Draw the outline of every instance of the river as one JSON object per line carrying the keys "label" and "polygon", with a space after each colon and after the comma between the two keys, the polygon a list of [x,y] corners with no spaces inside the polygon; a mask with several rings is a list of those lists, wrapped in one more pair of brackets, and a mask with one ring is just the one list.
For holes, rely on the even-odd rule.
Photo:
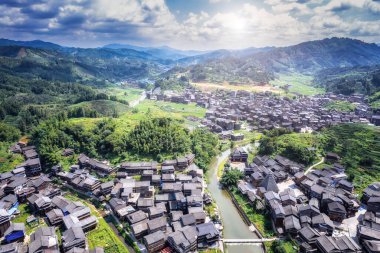
{"label": "river", "polygon": [[[253,239],[258,238],[256,234],[250,231],[247,225],[243,221],[238,211],[233,204],[227,192],[223,191],[220,187],[217,177],[217,172],[219,164],[223,162],[230,154],[232,150],[228,149],[230,150],[225,151],[215,159],[215,161],[211,164],[208,175],[208,182],[209,180],[208,188],[219,209],[219,212],[223,222],[223,238],[230,239],[234,239],[249,238]],[[225,245],[225,252],[230,253],[248,253],[255,252],[259,253],[263,252],[262,246],[256,245],[233,245]]]}

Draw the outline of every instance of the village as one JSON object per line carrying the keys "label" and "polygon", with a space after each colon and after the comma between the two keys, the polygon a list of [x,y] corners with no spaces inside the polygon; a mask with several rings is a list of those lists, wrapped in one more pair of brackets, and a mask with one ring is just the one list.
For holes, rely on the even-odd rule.
{"label": "village", "polygon": [[[173,160],[167,160],[160,164],[156,162],[125,162],[114,168],[105,163],[90,158],[83,154],[78,157],[78,162],[70,167],[70,171],[63,171],[60,166],[55,166],[49,175],[43,174],[37,150],[32,146],[27,146],[22,142],[11,147],[12,152],[21,152],[25,157],[26,161],[16,167],[13,171],[1,174],[1,219],[0,230],[4,245],[0,247],[0,252],[26,252],[30,253],[45,252],[81,252],[100,253],[105,251],[100,246],[90,250],[86,237],[87,233],[97,228],[99,221],[88,206],[80,201],[73,201],[64,194],[63,188],[70,189],[69,195],[75,192],[100,202],[108,215],[112,216],[127,232],[133,245],[136,245],[139,252],[192,252],[203,249],[219,247],[219,241],[221,237],[220,222],[211,220],[204,207],[213,201],[205,191],[203,176],[203,171],[194,164],[194,155],[190,154]],[[11,221],[22,215],[18,209],[21,204],[27,204],[30,210],[24,223]],[[73,150],[65,149],[62,154],[69,156],[73,154]],[[29,237],[26,232],[26,227],[32,227],[34,231]],[[114,175],[114,179],[104,182],[99,179]],[[63,231],[59,239],[57,231]],[[44,220],[42,227],[39,220]]]}
{"label": "village", "polygon": [[[208,109],[205,119],[192,119],[198,121],[200,126],[206,126],[213,132],[219,134],[224,139],[240,140],[245,137],[232,131],[242,129],[242,122],[247,122],[249,130],[261,131],[276,128],[288,128],[297,132],[318,130],[324,127],[341,123],[372,123],[380,126],[379,115],[373,115],[363,95],[354,95],[348,96],[329,93],[305,97],[301,95],[294,99],[284,96],[278,96],[270,92],[254,93],[242,90],[234,91],[219,90],[212,92],[203,92],[194,88],[190,88],[182,92],[163,92],[158,88],[146,94],[148,98],[153,100],[168,101],[186,104],[193,102],[200,106]],[[341,101],[352,103],[355,107],[354,111],[345,111],[333,110],[326,108],[327,104]]]}
{"label": "village", "polygon": [[237,168],[237,164],[244,163],[244,180],[239,181],[237,187],[242,195],[248,199],[254,209],[260,212],[269,212],[273,228],[279,238],[284,237],[292,238],[299,246],[300,252],[379,252],[380,238],[377,216],[380,200],[380,190],[379,183],[373,183],[365,190],[360,200],[355,193],[353,184],[347,180],[345,169],[339,162],[339,156],[333,153],[327,153],[325,160],[334,165],[320,170],[307,169],[303,166],[279,155],[273,158],[262,156],[257,156],[251,161],[247,161],[248,153],[243,149],[237,148],[231,156],[231,165]]}
{"label": "village", "polygon": [[[112,252],[112,245],[96,246],[89,239],[89,235],[98,229],[105,220],[130,252],[148,252],[177,253],[198,252],[211,249],[224,251],[223,223],[208,187],[204,173],[195,163],[195,154],[189,154],[160,162],[154,161],[126,161],[114,166],[105,161],[99,161],[84,154],[78,154],[76,161],[65,170],[59,163],[52,168],[42,168],[37,148],[21,141],[9,147],[9,152],[23,155],[26,160],[11,171],[0,174],[0,236],[2,240],[0,252],[20,252],[29,253],[52,252],[89,253]],[[350,182],[338,155],[329,152],[324,159],[332,165],[321,169],[309,168],[279,155],[273,157],[256,155],[252,159],[245,148],[237,146],[232,149],[228,159],[229,169],[237,167],[245,176],[236,186],[240,195],[249,200],[252,209],[259,213],[268,213],[274,234],[271,238],[264,238],[257,227],[252,229],[252,234],[259,234],[259,245],[266,240],[294,240],[300,252],[380,252],[380,238],[378,212],[380,205],[380,183],[374,183],[367,188],[361,198],[355,194],[354,184]],[[147,99],[168,101],[185,104],[192,103],[208,109],[205,119],[193,118],[189,119],[219,135],[221,140],[243,141],[245,134],[233,132],[244,128],[248,131],[262,131],[280,127],[291,129],[298,132],[318,130],[326,126],[350,122],[379,124],[375,116],[370,113],[364,97],[356,95],[350,96],[328,94],[292,99],[265,93],[234,92],[222,91],[204,93],[191,88],[181,93],[165,94],[155,90],[147,94]],[[343,100],[355,103],[355,110],[348,112],[329,110],[324,107],[327,103]],[[63,157],[72,157],[75,151],[68,147],[61,152]],[[244,219],[246,215],[234,200],[234,204]],[[234,241],[241,238],[226,238]]]}

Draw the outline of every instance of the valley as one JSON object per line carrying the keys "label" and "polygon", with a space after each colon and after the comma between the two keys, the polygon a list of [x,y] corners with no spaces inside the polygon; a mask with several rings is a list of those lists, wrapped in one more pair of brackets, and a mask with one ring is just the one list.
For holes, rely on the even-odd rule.
{"label": "valley", "polygon": [[[237,50],[218,50],[214,52],[192,51],[113,44],[97,48],[71,48],[41,41],[27,42],[0,40],[0,181],[3,185],[4,195],[0,201],[7,204],[8,198],[16,199],[12,206],[3,203],[5,212],[12,212],[4,226],[26,226],[25,236],[13,243],[14,247],[31,247],[29,235],[41,233],[40,229],[47,227],[51,236],[57,239],[54,247],[69,251],[65,243],[68,234],[80,228],[81,248],[90,252],[174,252],[303,252],[311,248],[322,251],[324,240],[342,243],[358,251],[367,243],[365,229],[372,229],[365,220],[358,220],[356,213],[370,215],[377,202],[371,203],[379,192],[372,190],[380,180],[379,116],[378,47],[364,42],[343,38],[331,38],[287,47]],[[333,201],[339,203],[339,216],[330,206]],[[310,230],[315,236],[315,243],[304,237]],[[34,226],[26,221],[36,216],[39,225]],[[73,208],[66,212],[62,202]],[[253,244],[249,239],[264,239]],[[346,225],[352,221],[358,229]],[[227,240],[243,240],[235,244]],[[348,52],[340,57],[335,57],[342,52]],[[76,221],[81,227],[72,226]]]}

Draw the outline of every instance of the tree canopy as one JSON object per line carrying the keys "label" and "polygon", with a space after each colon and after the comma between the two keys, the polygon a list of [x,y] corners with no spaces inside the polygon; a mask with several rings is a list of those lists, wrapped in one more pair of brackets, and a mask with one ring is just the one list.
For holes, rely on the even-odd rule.
{"label": "tree canopy", "polygon": [[127,135],[127,146],[133,151],[140,154],[147,154],[155,156],[169,154],[184,154],[191,151],[190,146],[191,144],[188,131],[184,128],[176,121],[169,118],[152,118],[143,120]]}
{"label": "tree canopy", "polygon": [[227,187],[236,186],[237,182],[241,179],[242,179],[244,175],[243,174],[240,170],[236,169],[229,169],[231,170],[227,170],[222,176],[220,181],[223,186]]}

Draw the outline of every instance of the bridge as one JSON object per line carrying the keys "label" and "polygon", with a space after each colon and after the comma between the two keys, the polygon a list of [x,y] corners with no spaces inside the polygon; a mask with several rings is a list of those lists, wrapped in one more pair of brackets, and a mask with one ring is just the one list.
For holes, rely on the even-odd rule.
{"label": "bridge", "polygon": [[257,244],[264,243],[264,242],[277,240],[278,238],[261,238],[257,239],[220,239],[226,244]]}

